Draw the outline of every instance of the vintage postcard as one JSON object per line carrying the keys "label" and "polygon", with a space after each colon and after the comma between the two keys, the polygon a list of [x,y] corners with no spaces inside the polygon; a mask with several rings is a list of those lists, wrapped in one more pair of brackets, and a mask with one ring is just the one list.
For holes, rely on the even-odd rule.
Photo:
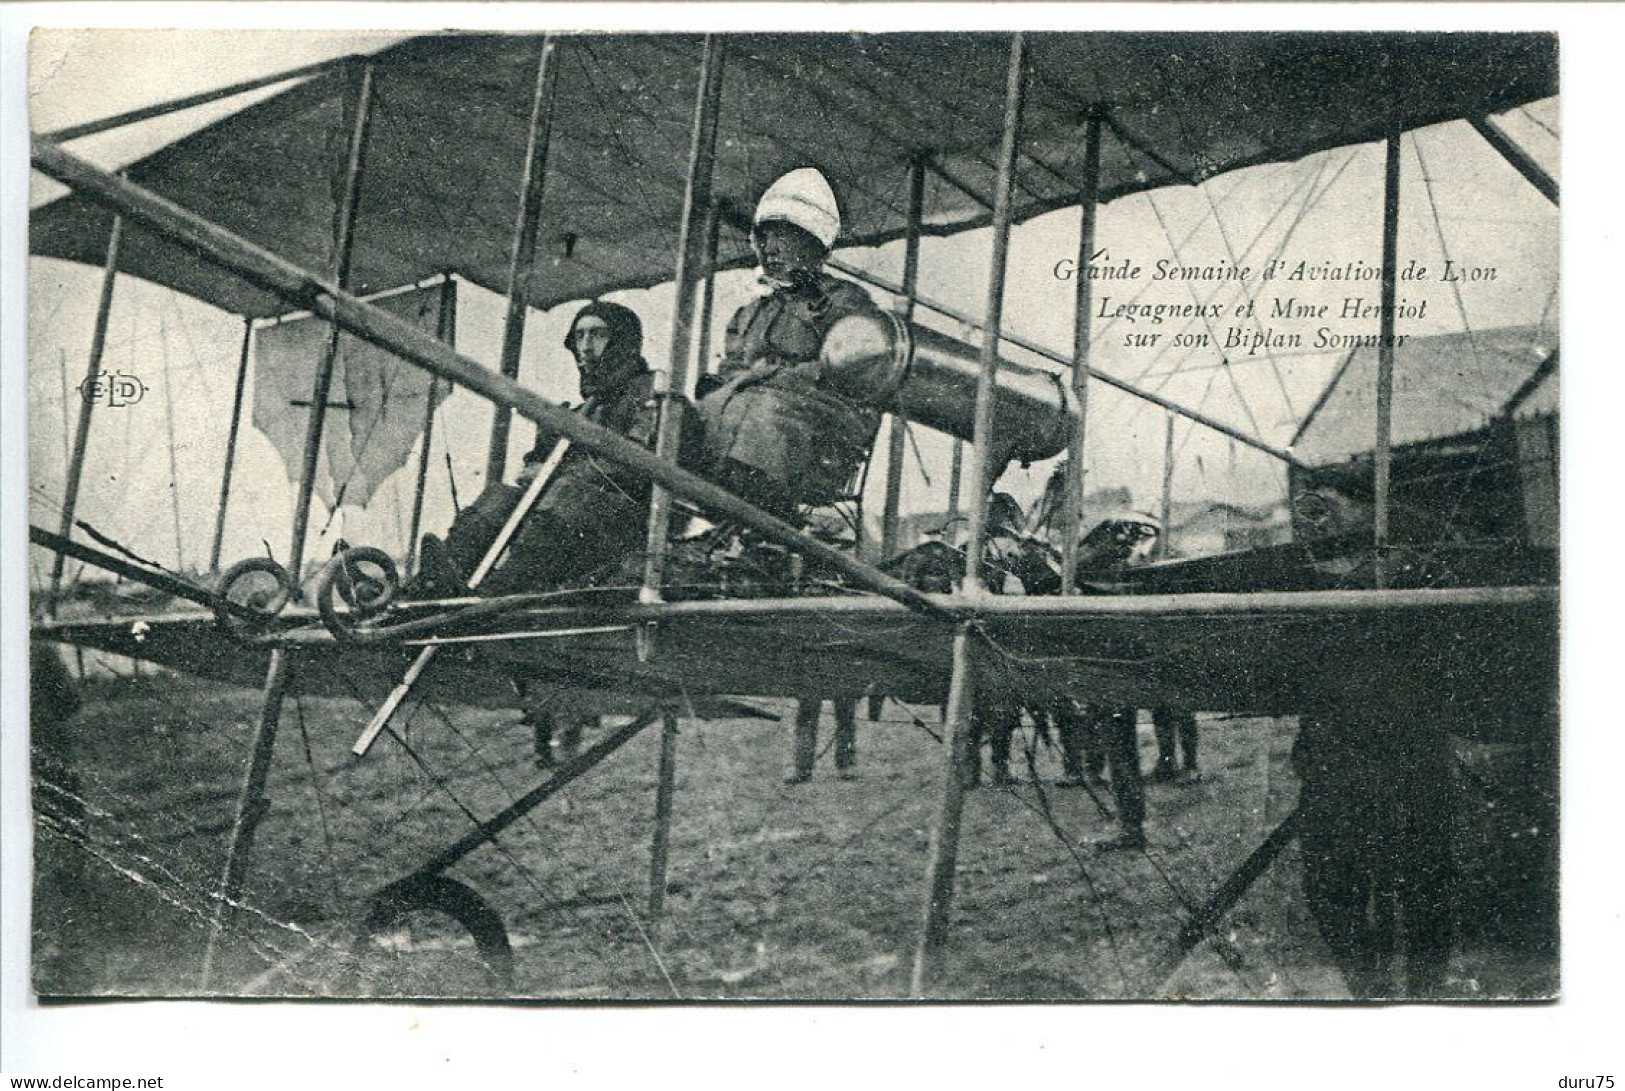
{"label": "vintage postcard", "polygon": [[102,997],[416,998],[581,1001],[1532,1001],[1558,997],[1559,117],[1559,34],[1539,32],[1074,31],[720,33],[38,30],[31,39],[26,361],[34,858],[30,982],[41,1001]]}

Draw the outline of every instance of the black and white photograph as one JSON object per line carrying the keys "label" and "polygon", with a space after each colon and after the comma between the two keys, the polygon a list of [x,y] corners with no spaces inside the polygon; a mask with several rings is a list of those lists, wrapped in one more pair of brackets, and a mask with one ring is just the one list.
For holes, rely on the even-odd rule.
{"label": "black and white photograph", "polygon": [[1560,999],[1559,602],[1563,34],[1537,30],[941,30],[778,31],[746,19],[700,31],[36,28],[28,44],[29,185],[24,323],[26,390],[30,891],[27,985],[40,1004],[141,997],[564,1003],[1217,1001],[1483,1005]]}

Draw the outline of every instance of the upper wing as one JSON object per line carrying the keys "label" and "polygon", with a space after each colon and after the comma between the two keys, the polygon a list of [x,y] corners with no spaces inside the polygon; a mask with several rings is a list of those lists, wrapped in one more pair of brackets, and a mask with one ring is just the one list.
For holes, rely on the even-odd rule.
{"label": "upper wing", "polygon": [[[1107,33],[1030,35],[1030,85],[1015,188],[1017,222],[1076,203],[1085,186],[1082,126],[1091,110],[1105,114],[1098,195],[1103,200],[1172,184],[1190,185],[1235,168],[1283,160],[1452,119],[1492,114],[1557,93],[1556,37],[1544,34]],[[910,160],[928,152],[924,232],[945,235],[986,224],[991,216],[1008,47],[1006,34],[729,35],[715,191],[733,217],[781,170],[817,162],[842,196],[846,243],[871,247],[905,234],[902,184]],[[350,288],[363,295],[451,272],[494,291],[505,292],[539,43],[536,37],[465,35],[415,38],[375,55],[374,109]],[[555,53],[558,78],[544,208],[547,274],[530,279],[529,302],[538,307],[669,281],[680,216],[700,47],[697,35],[563,36]],[[133,181],[308,269],[328,265],[350,74],[339,67],[245,109],[127,167]],[[128,223],[119,268],[248,317],[283,313],[283,301]],[[32,216],[30,252],[95,264],[104,261],[111,216],[82,197],[68,195]],[[719,263],[725,268],[752,262],[744,231],[724,236]]]}

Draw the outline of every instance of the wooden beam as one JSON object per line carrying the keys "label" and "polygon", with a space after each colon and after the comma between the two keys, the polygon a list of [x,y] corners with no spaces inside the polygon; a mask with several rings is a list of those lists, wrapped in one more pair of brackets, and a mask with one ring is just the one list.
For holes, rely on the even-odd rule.
{"label": "wooden beam", "polygon": [[1165,417],[1165,439],[1163,457],[1160,516],[1161,530],[1155,547],[1157,556],[1162,559],[1168,557],[1172,514],[1172,486],[1174,470],[1174,457],[1175,453],[1174,436],[1176,416],[1170,413]]}
{"label": "wooden beam", "polygon": [[142,107],[105,118],[57,130],[45,135],[49,140],[66,142],[177,112],[262,88],[314,75],[330,72],[355,62],[359,59],[353,55],[331,59],[207,91]]}
{"label": "wooden beam", "polygon": [[[123,218],[115,214],[110,230],[86,376],[80,386],[81,402],[72,451],[68,465],[60,533],[64,539],[71,538],[92,420],[97,386],[101,371],[122,235]],[[54,613],[63,573],[64,557],[59,552],[52,564],[49,602]]]}
{"label": "wooden beam", "polygon": [[[544,35],[539,49],[522,182],[522,194],[516,217],[510,259],[506,310],[499,368],[504,378],[518,378],[540,223],[540,214],[544,194],[557,83],[556,42],[553,34]],[[504,477],[511,424],[512,410],[501,405],[494,407],[486,470],[486,483],[500,483]]]}
{"label": "wooden beam", "polygon": [[658,920],[663,914],[668,886],[668,872],[671,818],[675,791],[675,769],[678,720],[675,714],[666,711],[662,716],[662,728],[657,771],[655,822],[651,846],[648,910],[650,916]]}
{"label": "wooden beam", "polygon": [[[921,241],[920,230],[923,213],[925,165],[922,159],[916,158],[910,164],[904,265],[900,311],[905,322],[912,322],[917,290],[919,255]],[[889,433],[887,472],[882,517],[881,558],[889,558],[896,553],[898,546],[900,508],[907,422],[894,412]]]}
{"label": "wooden beam", "polygon": [[[434,423],[440,388],[440,378],[433,377],[427,397],[421,434],[420,455],[416,472],[404,567],[409,574],[415,570],[434,430]],[[448,273],[442,283],[438,307],[436,337],[444,343],[455,346],[457,290],[456,280]]]}
{"label": "wooden beam", "polygon": [[[984,596],[981,571],[988,512],[988,495],[993,483],[994,397],[1009,246],[1018,143],[1022,122],[1026,74],[1025,34],[1016,31],[1011,38],[994,215],[990,275],[974,423],[971,510],[961,595],[972,602]],[[973,622],[965,621],[955,631],[946,719],[942,797],[932,836],[923,919],[917,943],[910,990],[922,997],[936,973],[938,960],[946,942],[952,906],[972,718],[976,711],[977,690],[974,657],[977,633]]]}
{"label": "wooden beam", "polygon": [[[355,227],[365,173],[366,152],[372,111],[373,66],[365,63],[357,73],[353,94],[354,111],[346,158],[345,188],[335,224],[333,282],[341,290],[347,288],[353,254]],[[323,353],[316,371],[307,426],[289,553],[288,570],[296,588],[300,584],[306,540],[333,371],[337,361],[341,331],[338,323],[332,323]]]}
{"label": "wooden beam", "polygon": [[233,399],[233,404],[225,452],[215,532],[210,554],[209,571],[219,572],[236,450],[240,427],[247,372],[252,350],[254,325],[252,318],[245,318]]}
{"label": "wooden beam", "polygon": [[1400,203],[1400,135],[1387,138],[1384,181],[1384,208],[1376,405],[1376,435],[1373,462],[1373,550],[1375,587],[1379,589],[1386,587],[1390,522],[1391,444],[1397,255]]}
{"label": "wooden beam", "polygon": [[1083,507],[1087,488],[1086,467],[1087,418],[1089,399],[1089,363],[1092,329],[1092,281],[1087,273],[1093,257],[1096,231],[1102,119],[1098,111],[1091,111],[1086,124],[1085,139],[1084,186],[1080,194],[1081,222],[1076,264],[1073,352],[1071,377],[1073,424],[1069,445],[1061,523],[1062,545],[1062,594],[1076,594],[1077,551],[1082,532]]}
{"label": "wooden beam", "polygon": [[[704,267],[702,217],[710,214],[717,133],[725,58],[724,37],[707,34],[702,47],[686,180],[675,265],[675,300],[668,373],[660,403],[655,456],[675,467],[679,461],[683,414],[687,406],[695,304],[696,272]],[[658,601],[661,597],[671,518],[671,496],[658,482],[651,491],[643,582],[640,594],[645,601]]]}
{"label": "wooden beam", "polygon": [[240,896],[260,823],[270,808],[265,797],[284,698],[288,687],[290,672],[289,651],[273,647],[250,759],[239,794],[227,852],[211,917],[201,973],[201,989],[207,993],[214,987],[219,946],[224,934],[227,918]]}
{"label": "wooden beam", "polygon": [[1522,149],[1493,119],[1486,117],[1475,117],[1467,119],[1476,131],[1545,197],[1554,205],[1560,205],[1559,182]]}

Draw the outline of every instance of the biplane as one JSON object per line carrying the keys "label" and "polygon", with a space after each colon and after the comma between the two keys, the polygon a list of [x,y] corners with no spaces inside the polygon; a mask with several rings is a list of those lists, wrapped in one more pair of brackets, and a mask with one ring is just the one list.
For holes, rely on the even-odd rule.
{"label": "biplane", "polygon": [[[31,253],[104,267],[106,277],[89,375],[95,383],[114,276],[135,275],[254,322],[309,313],[305,398],[290,397],[298,489],[287,551],[243,559],[206,585],[139,560],[102,533],[85,542],[74,507],[94,401],[80,412],[59,529],[32,528],[33,542],[66,557],[154,587],[199,609],[119,618],[47,617],[33,635],[264,691],[252,753],[214,903],[202,989],[222,988],[214,955],[239,908],[284,703],[295,693],[359,697],[377,707],[355,750],[407,739],[390,722],[407,701],[515,707],[515,674],[571,709],[628,717],[511,803],[370,899],[369,931],[414,908],[441,909],[469,928],[497,973],[514,955],[496,913],[448,870],[656,722],[663,727],[651,912],[662,906],[677,717],[738,714],[756,699],[886,697],[944,706],[944,765],[911,989],[925,996],[948,946],[970,726],[977,703],[1010,694],[1108,704],[1335,718],[1350,711],[1497,740],[1549,731],[1555,699],[1557,606],[1551,534],[1528,531],[1555,503],[1551,436],[1518,415],[1556,370],[1555,343],[1503,371],[1455,437],[1395,429],[1395,377],[1424,373],[1429,355],[1401,331],[1400,134],[1463,120],[1554,204],[1557,186],[1496,118],[1557,94],[1554,38],[1511,34],[1019,34],[430,36],[282,76],[298,83],[111,174],[67,150],[73,140],[250,88],[244,84],[33,138],[33,168],[73,190],[32,215]],[[595,425],[517,382],[527,312],[623,290],[671,285],[666,404],[692,391],[709,350],[715,277],[748,266],[749,201],[778,172],[814,162],[843,194],[846,248],[905,246],[901,283],[834,262],[900,299],[896,318],[853,325],[827,354],[893,414],[880,559],[896,551],[906,421],[967,442],[964,578],[952,594],[923,593],[862,553],[832,544],[680,467],[669,442],[653,452]],[[1375,141],[1386,145],[1380,262],[1304,268],[1306,281],[1362,280],[1373,301],[1310,417],[1358,419],[1370,442],[1319,461],[1105,368],[1098,326],[1134,313],[1095,242],[1099,215],[1115,201]],[[411,603],[395,601],[396,565],[378,550],[342,549],[308,579],[313,498],[340,478],[334,434],[397,430],[405,443],[373,476],[399,468],[449,388],[468,389],[494,405],[485,477],[503,478],[515,415],[647,476],[657,487],[641,576],[624,588]],[[1007,464],[1069,456],[1057,515],[1061,573],[1074,573],[1085,510],[1091,387],[1147,404],[1178,418],[1288,467],[1300,534],[1291,544],[1136,569],[1108,590],[1067,579],[1055,597],[994,597],[982,577],[990,491]],[[1012,225],[1078,207],[1074,345],[1060,353],[1005,328]],[[817,575],[747,592],[675,577],[671,528],[684,513],[742,528]],[[970,340],[928,325],[919,280],[922,240],[986,230],[992,239],[982,314],[934,309],[973,331]],[[440,317],[388,305],[396,291],[461,279],[507,299],[498,366],[459,353]],[[1292,833],[1288,822],[1190,917],[1181,950],[1197,944]],[[1207,317],[1202,280],[1253,293],[1229,239],[1225,261],[1167,268],[1189,295],[1169,316]],[[335,396],[335,365],[374,350],[402,363],[401,398],[389,405],[354,367]],[[1263,327],[1234,356],[1279,346]],[[1538,482],[1521,453],[1544,441]],[[414,540],[429,446],[422,441]]]}

